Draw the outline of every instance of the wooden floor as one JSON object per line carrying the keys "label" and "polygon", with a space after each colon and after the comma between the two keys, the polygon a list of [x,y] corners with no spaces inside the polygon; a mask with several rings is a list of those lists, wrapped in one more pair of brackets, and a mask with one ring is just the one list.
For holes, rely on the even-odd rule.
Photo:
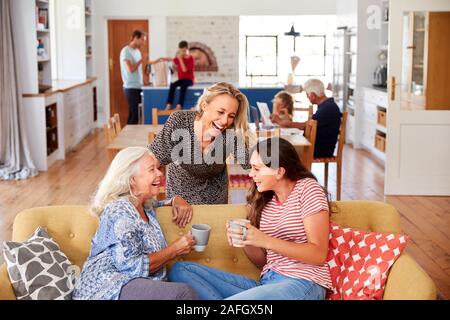
{"label": "wooden floor", "polygon": [[[401,220],[403,231],[411,237],[407,250],[435,281],[441,299],[450,299],[450,197],[428,197],[384,196],[384,167],[366,151],[356,150],[347,145],[344,150],[342,200],[361,199],[383,201],[391,204],[397,208],[401,215]],[[86,205],[107,168],[108,164],[104,138],[99,129],[89,136],[67,156],[66,161],[58,161],[47,171],[34,178],[25,181],[11,182],[0,182],[0,243],[11,238],[12,225],[15,215],[22,210],[30,207],[54,205]],[[334,199],[335,195],[335,167],[331,164],[329,189]],[[313,171],[322,183],[323,171],[321,164],[313,164]],[[243,195],[235,194],[232,198],[234,202],[242,201]]]}

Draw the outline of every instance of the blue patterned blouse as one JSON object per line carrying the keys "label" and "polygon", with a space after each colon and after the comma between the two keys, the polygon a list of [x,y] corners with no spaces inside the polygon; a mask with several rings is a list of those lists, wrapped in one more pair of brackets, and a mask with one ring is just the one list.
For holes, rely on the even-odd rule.
{"label": "blue patterned blouse", "polygon": [[[149,275],[149,253],[160,251],[167,246],[162,230],[153,210],[145,210],[150,222],[145,222],[140,216],[137,210],[128,199],[122,198],[111,203],[106,206],[100,218],[100,223],[98,229],[91,242],[91,251],[73,291],[72,298],[76,300],[117,300],[123,286],[133,279],[141,277],[146,277],[156,280],[166,280],[166,271],[164,267]],[[155,206],[160,206],[162,202],[158,202]]]}

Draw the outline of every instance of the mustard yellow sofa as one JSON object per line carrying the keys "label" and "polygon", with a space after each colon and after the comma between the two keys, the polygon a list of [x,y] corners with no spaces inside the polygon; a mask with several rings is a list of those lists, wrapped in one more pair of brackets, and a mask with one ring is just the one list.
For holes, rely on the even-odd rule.
{"label": "mustard yellow sofa", "polygon": [[[86,206],[54,206],[28,209],[18,214],[14,222],[12,240],[17,241],[25,241],[38,226],[46,227],[51,235],[72,262],[81,267],[89,254],[90,246],[90,241],[95,232],[98,225],[98,219],[89,214]],[[255,279],[259,278],[259,270],[247,259],[242,249],[230,247],[226,239],[225,221],[233,217],[245,217],[246,210],[244,205],[207,205],[205,206],[194,206],[194,217],[192,223],[206,223],[212,226],[212,231],[207,249],[203,253],[193,252],[179,259],[193,261],[232,272],[246,275]],[[335,212],[332,216],[332,220],[345,227],[352,227],[379,232],[401,233],[399,214],[394,207],[384,203],[367,201],[341,201],[335,203]],[[391,269],[385,289],[384,299],[436,299],[436,289],[432,280],[420,266],[407,254],[402,254]],[[167,239],[169,243],[190,229],[190,225],[183,230],[174,225],[171,220],[171,207],[165,207],[157,209],[157,214]],[[0,267],[0,300],[16,299],[8,277],[5,264]]]}

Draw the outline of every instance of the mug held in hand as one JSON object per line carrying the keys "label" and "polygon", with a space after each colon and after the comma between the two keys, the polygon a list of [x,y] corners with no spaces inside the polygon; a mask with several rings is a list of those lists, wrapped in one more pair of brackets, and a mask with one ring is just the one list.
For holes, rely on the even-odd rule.
{"label": "mug held in hand", "polygon": [[247,233],[247,229],[246,225],[250,223],[250,221],[246,219],[233,219],[229,221],[229,225],[235,234],[231,236],[232,244],[235,247],[244,247],[245,245],[241,243],[246,240]]}
{"label": "mug held in hand", "polygon": [[200,252],[204,251],[208,243],[210,234],[211,228],[209,225],[205,224],[194,224],[191,231],[194,239],[196,242],[194,249],[195,251]]}

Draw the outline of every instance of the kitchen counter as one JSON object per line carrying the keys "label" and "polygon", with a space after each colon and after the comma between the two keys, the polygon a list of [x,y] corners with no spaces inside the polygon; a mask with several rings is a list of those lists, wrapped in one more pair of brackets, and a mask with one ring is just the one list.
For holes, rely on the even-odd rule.
{"label": "kitchen counter", "polygon": [[47,90],[45,92],[33,94],[29,94],[27,93],[23,94],[23,97],[47,97],[57,93],[64,92],[68,91],[75,88],[89,84],[97,80],[96,76],[85,80],[53,80],[52,82],[52,86]]}
{"label": "kitchen counter", "polygon": [[[169,87],[157,87],[145,86],[143,89],[143,109],[144,124],[148,124],[152,123],[152,108],[165,109],[166,102],[168,94]],[[268,105],[271,112],[272,110],[272,100],[278,92],[285,89],[282,87],[271,86],[265,87],[240,87],[236,87],[246,96],[251,106],[256,106],[256,102],[266,102]],[[212,84],[197,84],[187,89],[185,101],[184,109],[190,109],[196,106],[198,99],[203,93],[204,89]],[[179,90],[178,87],[175,94],[174,105],[176,105],[178,100]],[[168,117],[159,117],[159,124],[164,124]]]}
{"label": "kitchen counter", "polygon": [[387,93],[387,86],[386,88],[374,86],[372,86],[369,88],[382,92]]}

